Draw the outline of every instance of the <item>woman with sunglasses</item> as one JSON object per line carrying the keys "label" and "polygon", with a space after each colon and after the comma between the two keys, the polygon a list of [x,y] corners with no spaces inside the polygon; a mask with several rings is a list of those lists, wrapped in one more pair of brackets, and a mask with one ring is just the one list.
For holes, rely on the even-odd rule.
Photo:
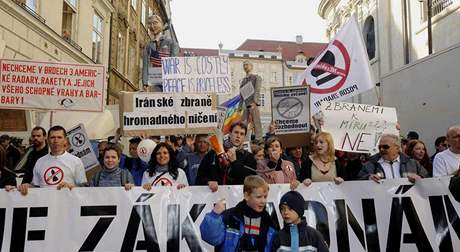
{"label": "woman with sunglasses", "polygon": [[151,157],[147,171],[145,172],[142,180],[143,188],[150,191],[152,187],[157,186],[173,186],[179,189],[183,188],[188,185],[188,181],[185,172],[177,167],[175,153],[171,146],[166,143],[162,142],[157,144],[151,155]]}
{"label": "woman with sunglasses", "polygon": [[331,134],[326,132],[320,132],[315,136],[314,141],[314,150],[313,152],[302,165],[301,167],[299,180],[303,182],[304,185],[309,186],[312,182],[316,182],[333,181],[337,184],[341,184],[344,180],[348,179],[345,170],[338,161],[335,156],[335,151],[333,139]]}
{"label": "woman with sunglasses", "polygon": [[425,145],[423,141],[417,140],[410,140],[408,144],[406,151],[406,154],[420,163],[428,172],[430,177],[432,176],[432,164],[429,157],[427,153],[427,150]]}

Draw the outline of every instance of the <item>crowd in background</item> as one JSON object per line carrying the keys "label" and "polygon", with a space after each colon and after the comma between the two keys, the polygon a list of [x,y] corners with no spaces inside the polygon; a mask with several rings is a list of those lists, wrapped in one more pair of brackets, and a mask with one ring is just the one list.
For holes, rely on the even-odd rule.
{"label": "crowd in background", "polygon": [[[129,152],[124,154],[120,143],[114,143],[113,138],[106,141],[99,141],[97,148],[98,158],[102,169],[88,180],[82,178],[78,181],[69,180],[71,171],[81,175],[85,172],[80,159],[75,157],[70,161],[63,159],[59,165],[66,167],[63,171],[64,176],[55,176],[48,174],[50,181],[39,181],[47,174],[42,174],[46,168],[38,161],[48,156],[60,156],[69,153],[70,145],[66,137],[65,129],[57,125],[47,131],[39,126],[32,130],[28,149],[21,146],[21,141],[6,135],[0,136],[0,152],[1,186],[10,189],[18,188],[22,192],[27,193],[25,187],[50,186],[59,186],[51,180],[57,178],[70,185],[105,186],[125,186],[126,190],[138,185],[150,190],[153,186],[174,186],[178,188],[196,185],[206,185],[215,192],[219,185],[242,184],[246,176],[259,175],[268,183],[289,183],[294,190],[302,183],[307,186],[315,182],[332,181],[338,184],[351,180],[369,179],[377,182],[381,179],[401,178],[406,177],[413,182],[422,178],[452,175],[458,171],[460,163],[460,126],[451,126],[444,136],[437,137],[435,141],[436,152],[430,156],[424,142],[420,140],[418,132],[410,131],[405,138],[394,135],[382,135],[378,147],[379,153],[373,155],[354,153],[335,150],[333,137],[330,133],[312,131],[311,141],[303,146],[284,148],[286,144],[273,134],[273,124],[262,141],[252,141],[249,148],[244,148],[244,142],[249,139],[247,126],[243,123],[236,123],[230,128],[230,133],[223,143],[224,151],[218,154],[211,146],[209,135],[166,136],[161,143],[161,137],[151,137],[157,144],[151,155],[150,162],[146,163],[138,155],[137,148],[142,139],[136,136],[129,140]],[[16,176],[20,173],[24,173],[21,185],[16,185]],[[72,161],[78,165],[68,164]]]}

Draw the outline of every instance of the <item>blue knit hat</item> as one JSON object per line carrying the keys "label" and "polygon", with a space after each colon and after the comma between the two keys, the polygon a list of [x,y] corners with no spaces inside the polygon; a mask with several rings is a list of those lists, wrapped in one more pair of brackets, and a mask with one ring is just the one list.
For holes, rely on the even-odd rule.
{"label": "blue knit hat", "polygon": [[286,205],[297,213],[300,218],[304,215],[305,207],[305,201],[303,197],[299,192],[295,191],[289,191],[282,196],[279,205],[280,210],[282,205]]}

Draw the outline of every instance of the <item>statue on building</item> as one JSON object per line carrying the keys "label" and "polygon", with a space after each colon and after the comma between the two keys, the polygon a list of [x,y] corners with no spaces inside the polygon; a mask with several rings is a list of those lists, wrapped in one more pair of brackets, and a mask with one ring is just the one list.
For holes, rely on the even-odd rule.
{"label": "statue on building", "polygon": [[143,54],[143,65],[142,82],[145,90],[148,90],[150,86],[152,92],[163,92],[162,83],[161,58],[168,57],[174,57],[178,55],[179,49],[177,43],[163,35],[163,31],[165,26],[160,16],[158,15],[153,15],[148,17],[148,29],[151,34],[152,40],[145,46]]}
{"label": "statue on building", "polygon": [[263,135],[259,108],[260,104],[260,94],[261,84],[262,80],[260,76],[252,73],[253,67],[252,63],[248,61],[243,61],[243,68],[246,74],[246,76],[241,80],[240,85],[240,94],[242,98],[247,109],[245,111],[243,116],[243,120],[247,123],[252,123],[255,134],[255,140],[260,141]]}

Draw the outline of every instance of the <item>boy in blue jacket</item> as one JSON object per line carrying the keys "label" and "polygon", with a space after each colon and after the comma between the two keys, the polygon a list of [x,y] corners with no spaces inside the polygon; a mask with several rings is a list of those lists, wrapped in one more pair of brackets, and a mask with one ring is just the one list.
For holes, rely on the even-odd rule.
{"label": "boy in blue jacket", "polygon": [[273,236],[277,229],[275,223],[268,213],[265,209],[269,189],[268,185],[261,176],[252,175],[245,177],[243,190],[244,192],[244,199],[233,208],[225,210],[225,202],[222,200],[215,204],[214,210],[207,214],[200,226],[201,238],[208,243],[216,247],[218,251],[252,251],[267,252],[271,250]]}
{"label": "boy in blue jacket", "polygon": [[282,196],[279,206],[282,217],[284,221],[284,228],[274,236],[272,250],[278,252],[311,252],[315,251],[322,252],[328,252],[329,250],[325,241],[320,232],[313,228],[308,226],[304,217],[303,217],[305,209],[305,200],[299,192],[295,191],[289,191]]}

